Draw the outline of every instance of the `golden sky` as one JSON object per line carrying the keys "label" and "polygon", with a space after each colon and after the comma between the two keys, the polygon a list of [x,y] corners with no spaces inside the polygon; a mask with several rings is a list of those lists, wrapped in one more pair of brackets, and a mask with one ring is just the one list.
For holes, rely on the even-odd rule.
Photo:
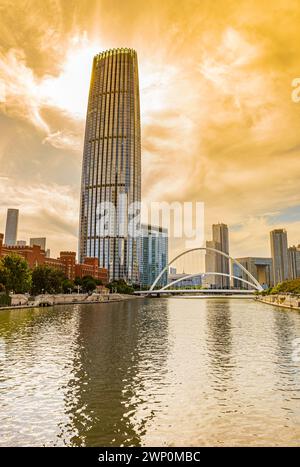
{"label": "golden sky", "polygon": [[205,201],[207,234],[211,223],[221,221],[229,224],[232,255],[269,255],[269,230],[278,227],[287,227],[290,244],[300,243],[300,105],[291,100],[293,78],[300,77],[300,0],[88,0],[0,0],[0,231],[4,231],[6,209],[11,206],[20,208],[19,239],[46,235],[53,254],[62,249],[77,250],[78,211],[84,124],[92,59],[94,54],[111,47],[131,47],[137,50],[139,61],[142,125],[143,198],[147,201]]}

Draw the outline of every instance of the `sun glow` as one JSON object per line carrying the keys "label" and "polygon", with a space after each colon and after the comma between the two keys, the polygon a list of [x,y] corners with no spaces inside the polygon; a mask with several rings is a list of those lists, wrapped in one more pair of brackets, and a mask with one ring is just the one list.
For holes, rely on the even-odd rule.
{"label": "sun glow", "polygon": [[69,113],[74,117],[79,118],[84,118],[86,111],[89,88],[85,83],[89,83],[91,74],[92,62],[94,56],[102,50],[99,44],[91,43],[86,36],[82,37],[76,36],[72,38],[70,46],[66,54],[66,59],[61,69],[61,73],[57,76],[48,76],[44,78],[39,87],[42,99],[48,105],[59,108]]}

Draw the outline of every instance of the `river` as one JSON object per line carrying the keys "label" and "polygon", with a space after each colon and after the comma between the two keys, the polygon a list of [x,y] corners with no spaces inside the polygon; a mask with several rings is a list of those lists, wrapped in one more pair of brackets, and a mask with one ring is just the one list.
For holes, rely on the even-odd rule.
{"label": "river", "polygon": [[46,309],[0,310],[0,446],[195,446],[249,446],[300,445],[300,363],[295,356],[295,339],[300,337],[300,313],[244,299],[161,298],[134,300],[108,304],[61,306]]}

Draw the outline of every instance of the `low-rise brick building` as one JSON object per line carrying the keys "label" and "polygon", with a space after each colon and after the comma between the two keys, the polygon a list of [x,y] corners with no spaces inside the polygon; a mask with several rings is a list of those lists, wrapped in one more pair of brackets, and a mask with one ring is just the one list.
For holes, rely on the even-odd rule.
{"label": "low-rise brick building", "polygon": [[108,284],[108,270],[104,268],[99,268],[98,259],[96,258],[85,258],[84,263],[80,264],[76,263],[76,252],[66,251],[61,252],[59,258],[50,258],[46,256],[46,252],[37,245],[29,246],[20,245],[8,246],[3,243],[4,235],[0,233],[0,258],[11,253],[15,253],[23,257],[27,262],[30,268],[32,269],[37,266],[45,264],[60,270],[71,280],[73,280],[77,277],[81,278],[88,275],[96,279],[101,280],[103,284]]}

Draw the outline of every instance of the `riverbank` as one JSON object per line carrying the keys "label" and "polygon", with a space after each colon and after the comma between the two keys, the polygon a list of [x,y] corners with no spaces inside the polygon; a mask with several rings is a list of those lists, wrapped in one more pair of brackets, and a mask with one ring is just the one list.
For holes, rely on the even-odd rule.
{"label": "riverbank", "polygon": [[37,296],[34,299],[21,295],[14,297],[14,304],[0,307],[0,310],[11,310],[32,308],[56,306],[57,305],[65,305],[88,304],[100,304],[118,302],[141,298],[137,296],[132,295],[113,293],[115,294],[94,294],[90,295],[86,294],[62,294],[52,295],[46,294]]}
{"label": "riverbank", "polygon": [[300,296],[298,295],[280,294],[276,294],[272,295],[258,296],[257,299],[259,301],[267,304],[295,310],[300,311]]}

